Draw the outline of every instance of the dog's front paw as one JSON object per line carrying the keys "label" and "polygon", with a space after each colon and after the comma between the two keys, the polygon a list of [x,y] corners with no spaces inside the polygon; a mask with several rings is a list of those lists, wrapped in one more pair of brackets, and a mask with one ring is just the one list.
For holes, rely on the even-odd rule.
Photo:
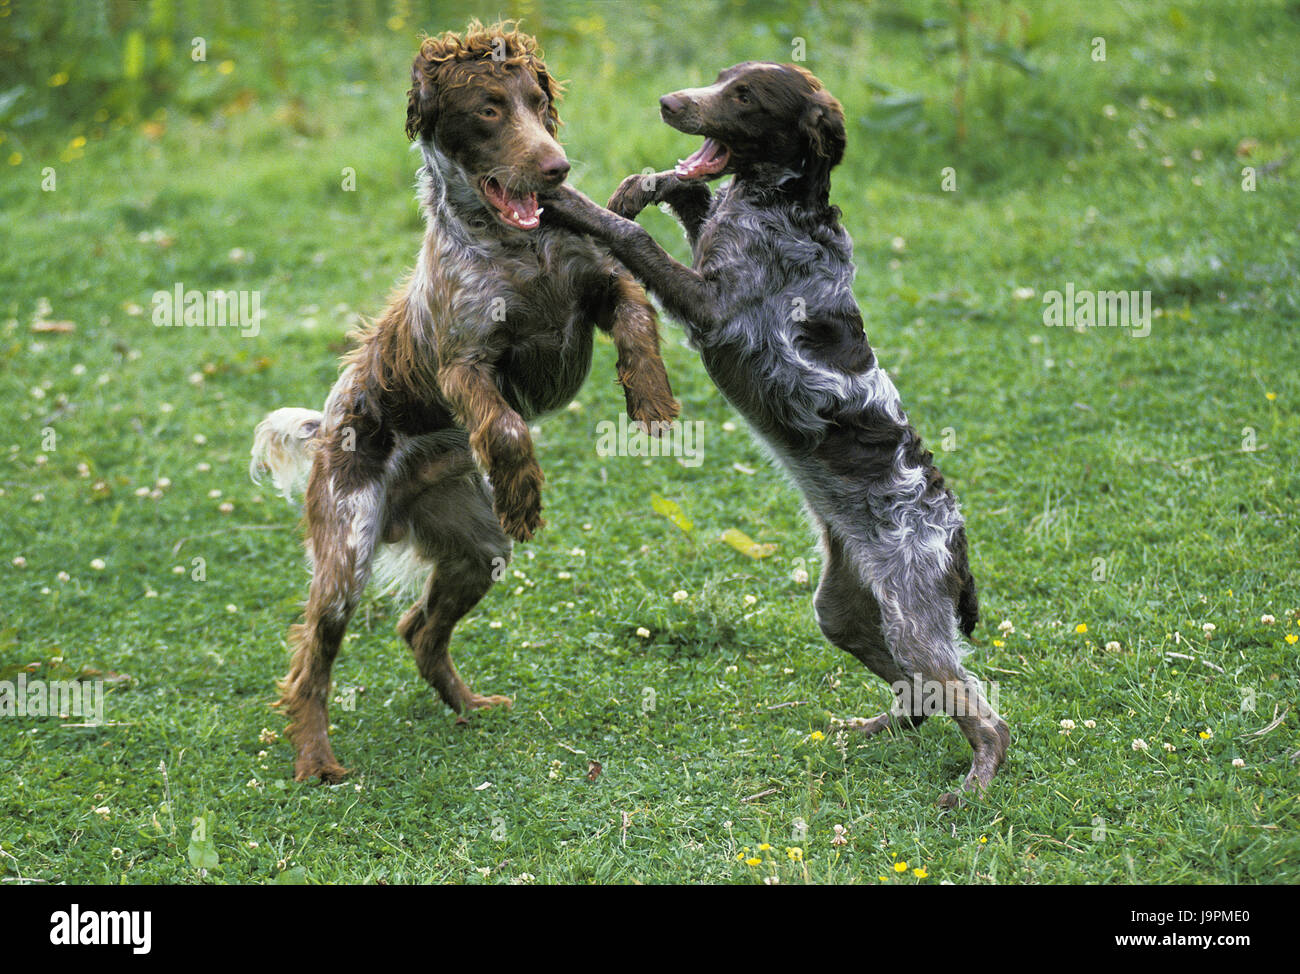
{"label": "dog's front paw", "polygon": [[567,184],[560,185],[537,193],[541,207],[541,217],[543,222],[584,233],[589,227],[592,211],[600,212],[600,208],[587,197]]}
{"label": "dog's front paw", "polygon": [[646,366],[634,372],[626,371],[619,377],[624,387],[628,416],[650,434],[658,436],[670,428],[680,411],[680,405],[674,397],[666,375],[661,366],[657,368]]}
{"label": "dog's front paw", "polygon": [[541,498],[542,472],[534,462],[508,472],[496,471],[491,478],[494,494],[494,508],[503,529],[511,537],[520,542],[529,541],[545,523],[541,515]]}
{"label": "dog's front paw", "polygon": [[634,219],[647,206],[657,202],[656,191],[661,180],[671,174],[666,173],[634,174],[625,178],[610,199],[606,209],[626,219]]}
{"label": "dog's front paw", "polygon": [[635,403],[629,400],[628,414],[631,419],[649,434],[658,437],[671,428],[680,411],[680,405],[669,393],[667,395],[659,394],[650,398],[638,398]]}

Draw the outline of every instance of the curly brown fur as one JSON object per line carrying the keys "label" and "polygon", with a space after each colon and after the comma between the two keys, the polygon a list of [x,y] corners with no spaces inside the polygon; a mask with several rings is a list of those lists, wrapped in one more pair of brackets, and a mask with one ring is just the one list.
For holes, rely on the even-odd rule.
{"label": "curly brown fur", "polygon": [[331,669],[345,630],[377,561],[381,575],[422,583],[422,595],[398,625],[423,676],[457,713],[510,700],[473,693],[457,673],[448,651],[452,629],[502,575],[515,541],[529,540],[541,526],[543,475],[534,451],[528,420],[569,403],[589,373],[595,327],[612,334],[630,416],[656,432],[670,424],[678,411],[660,355],[656,315],[643,291],[609,252],[586,237],[539,224],[536,192],[562,183],[570,166],[556,138],[558,84],[550,77],[534,40],[508,24],[485,27],[474,21],[466,32],[425,39],[414,62],[406,123],[424,159],[419,186],[428,225],[414,271],[377,321],[360,332],[322,411],[283,408],[259,425],[253,449],[253,475],[267,471],[286,493],[305,477],[304,518],[314,573],[302,623],[289,633],[294,656],[278,702],[290,719],[289,734],[297,751],[295,778],[334,781],[346,773],[330,750],[327,703]]}

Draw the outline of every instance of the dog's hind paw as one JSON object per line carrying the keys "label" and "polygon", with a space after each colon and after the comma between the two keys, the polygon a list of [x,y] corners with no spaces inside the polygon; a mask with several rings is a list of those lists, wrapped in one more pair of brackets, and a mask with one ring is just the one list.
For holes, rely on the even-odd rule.
{"label": "dog's hind paw", "polygon": [[959,793],[953,792],[945,792],[939,796],[937,803],[941,808],[952,809],[958,808],[963,802],[963,798]]}
{"label": "dog's hind paw", "polygon": [[300,782],[306,782],[318,777],[322,784],[338,784],[351,772],[333,760],[318,760],[308,757],[300,757],[296,762],[294,780]]}
{"label": "dog's hind paw", "polygon": [[869,737],[889,728],[891,721],[891,715],[888,711],[871,718],[849,718],[845,719],[833,718],[830,725],[830,731],[848,730]]}
{"label": "dog's hind paw", "polygon": [[502,695],[483,695],[472,693],[466,698],[464,706],[468,709],[482,709],[500,706],[510,709],[513,705],[512,698]]}

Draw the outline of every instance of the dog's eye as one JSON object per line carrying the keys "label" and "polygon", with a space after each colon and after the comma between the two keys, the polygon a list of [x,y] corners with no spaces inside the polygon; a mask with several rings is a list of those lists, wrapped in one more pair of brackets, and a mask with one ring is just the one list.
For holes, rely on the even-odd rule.
{"label": "dog's eye", "polygon": [[484,106],[478,113],[483,119],[496,119],[500,114],[496,108],[489,106]]}
{"label": "dog's eye", "polygon": [[737,100],[744,104],[748,104],[751,101],[749,89],[743,86],[735,89],[735,96]]}

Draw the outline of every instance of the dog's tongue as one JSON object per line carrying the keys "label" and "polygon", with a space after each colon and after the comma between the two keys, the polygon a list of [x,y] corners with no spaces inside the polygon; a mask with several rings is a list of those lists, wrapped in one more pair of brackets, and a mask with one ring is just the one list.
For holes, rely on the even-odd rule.
{"label": "dog's tongue", "polygon": [[678,177],[687,179],[700,178],[720,172],[726,165],[729,155],[728,147],[709,137],[697,151],[687,158],[678,162],[674,171]]}
{"label": "dog's tongue", "polygon": [[531,230],[539,226],[541,211],[535,193],[514,194],[500,185],[495,179],[488,179],[483,186],[485,195],[505,223],[520,229]]}

